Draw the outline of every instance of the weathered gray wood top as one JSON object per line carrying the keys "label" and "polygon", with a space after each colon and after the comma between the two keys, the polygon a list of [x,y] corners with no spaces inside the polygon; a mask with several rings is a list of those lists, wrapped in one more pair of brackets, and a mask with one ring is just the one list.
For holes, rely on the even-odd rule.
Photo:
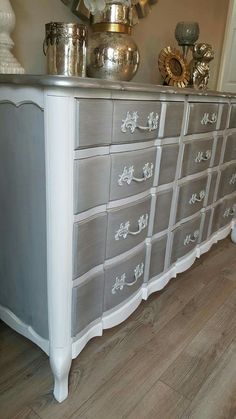
{"label": "weathered gray wood top", "polygon": [[73,77],[49,75],[35,75],[27,74],[21,75],[9,74],[2,74],[0,77],[0,83],[32,86],[53,87],[53,86],[60,87],[94,89],[102,89],[119,91],[140,92],[152,93],[169,94],[185,95],[187,94],[203,96],[215,96],[231,98],[236,98],[236,94],[228,92],[222,92],[209,90],[201,91],[189,88],[173,88],[175,87],[157,85],[145,83],[125,82],[104,80],[100,79],[89,78]]}

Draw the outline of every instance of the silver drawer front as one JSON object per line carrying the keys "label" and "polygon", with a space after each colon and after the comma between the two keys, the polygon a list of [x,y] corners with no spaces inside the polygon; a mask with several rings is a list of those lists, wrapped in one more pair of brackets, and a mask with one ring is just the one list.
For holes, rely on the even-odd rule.
{"label": "silver drawer front", "polygon": [[104,282],[104,273],[100,273],[90,278],[83,283],[76,287],[72,291],[72,336],[76,335],[92,322],[101,317],[103,312],[103,304]]}
{"label": "silver drawer front", "polygon": [[107,228],[107,215],[108,214],[104,213],[97,215],[97,216],[81,222],[74,224],[73,235],[73,267],[74,265],[73,273],[73,277],[75,278],[85,273],[94,267],[103,263],[105,259],[106,236]]}
{"label": "silver drawer front", "polygon": [[229,128],[235,128],[236,126],[236,104],[232,104],[231,106],[230,115],[229,124]]}
{"label": "silver drawer front", "polygon": [[99,205],[107,203],[109,200],[110,159],[109,156],[98,156],[85,159],[75,160],[74,165],[74,214],[79,213]]}
{"label": "silver drawer front", "polygon": [[220,221],[223,211],[223,202],[218,202],[220,203],[217,203],[213,210],[213,214],[211,230],[211,234],[215,233],[219,228]]}
{"label": "silver drawer front", "polygon": [[203,243],[209,236],[208,231],[211,215],[212,210],[210,209],[208,209],[205,213],[204,223],[203,228],[201,240]]}
{"label": "silver drawer front", "polygon": [[112,139],[112,143],[119,143],[145,140],[158,138],[159,125],[161,109],[161,103],[156,101],[134,101],[116,100],[114,103],[113,130]]}
{"label": "silver drawer front", "polygon": [[195,180],[189,181],[182,184],[179,188],[178,206],[177,207],[176,222],[193,214],[199,211],[203,207],[206,195],[207,180],[207,176],[204,176]]}
{"label": "silver drawer front", "polygon": [[117,209],[108,210],[108,224],[107,235],[106,258],[109,259],[134,247],[143,241],[144,241],[147,236],[150,213],[151,198],[150,197],[146,199]]}
{"label": "silver drawer front", "polygon": [[213,131],[216,129],[218,118],[219,108],[219,104],[207,103],[189,103],[189,116],[188,125],[187,129],[186,134],[200,133]]}
{"label": "silver drawer front", "polygon": [[167,235],[164,236],[155,240],[153,240],[151,250],[151,257],[150,264],[149,277],[150,279],[155,276],[159,275],[164,270],[165,260],[166,249],[167,239]]}
{"label": "silver drawer front", "polygon": [[113,200],[124,198],[136,194],[140,193],[152,187],[155,173],[156,152],[156,148],[153,147],[148,149],[129,152],[115,153],[111,155],[112,165],[111,172],[111,176],[110,199]]}
{"label": "silver drawer front", "polygon": [[224,168],[221,172],[220,182],[218,192],[218,199],[219,199],[228,194],[230,194],[236,191],[236,164],[231,164],[231,165]]}
{"label": "silver drawer front", "polygon": [[207,201],[207,206],[212,204],[214,201],[214,195],[216,187],[217,178],[218,174],[217,172],[212,172],[211,174],[211,178],[209,191]]}
{"label": "silver drawer front", "polygon": [[218,166],[220,162],[222,148],[223,140],[223,136],[219,136],[217,139],[217,141],[216,146],[214,159],[213,166]]}
{"label": "silver drawer front", "polygon": [[103,145],[111,143],[112,127],[112,118],[113,106],[111,100],[97,99],[80,99],[76,101],[76,123],[75,146],[76,149],[82,147],[87,147],[95,145]]}
{"label": "silver drawer front", "polygon": [[184,103],[182,102],[167,102],[166,114],[165,119],[163,137],[176,137],[180,135],[181,131],[183,116],[184,107]]}
{"label": "silver drawer front", "polygon": [[212,154],[213,143],[213,139],[207,139],[203,140],[201,139],[197,139],[185,144],[184,147],[184,152],[182,166],[181,177],[185,177],[185,176],[203,171],[209,168],[211,160]]}
{"label": "silver drawer front", "polygon": [[112,308],[121,303],[131,296],[142,286],[144,278],[145,260],[145,246],[142,250],[134,254],[128,258],[123,259],[111,266],[107,268],[105,266],[105,280],[104,303],[104,312]]}
{"label": "silver drawer front", "polygon": [[174,181],[176,173],[177,162],[178,160],[179,146],[176,144],[172,145],[167,145],[162,147],[161,161],[160,166],[160,170],[158,184],[160,185],[169,183]]}
{"label": "silver drawer front", "polygon": [[229,162],[232,160],[236,160],[236,133],[235,133],[228,135],[226,142],[226,147],[224,157],[224,162]]}
{"label": "silver drawer front", "polygon": [[173,189],[169,189],[158,193],[157,195],[155,213],[153,230],[153,234],[155,234],[164,230],[168,228],[169,224],[170,215],[172,199],[173,191]]}
{"label": "silver drawer front", "polygon": [[174,230],[173,234],[173,238],[171,258],[171,263],[174,263],[175,261],[194,249],[198,243],[200,238],[200,230],[201,216],[199,215],[195,219],[183,224]]}
{"label": "silver drawer front", "polygon": [[232,219],[236,218],[236,193],[233,197],[226,199],[215,207],[212,226],[212,233],[225,226],[230,223]]}
{"label": "silver drawer front", "polygon": [[229,109],[229,105],[227,104],[223,104],[223,108],[221,118],[220,125],[219,129],[222,130],[224,130],[226,127],[228,116]]}

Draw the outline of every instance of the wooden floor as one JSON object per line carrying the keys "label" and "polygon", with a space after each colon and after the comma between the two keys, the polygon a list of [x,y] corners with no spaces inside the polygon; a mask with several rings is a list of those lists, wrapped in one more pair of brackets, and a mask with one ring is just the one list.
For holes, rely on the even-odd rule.
{"label": "wooden floor", "polygon": [[143,303],[127,321],[113,329],[105,331],[103,337],[93,339],[73,363],[70,378],[70,396],[62,405],[55,402],[52,396],[52,379],[48,358],[33,344],[0,322],[0,418],[59,419],[63,418],[104,419],[140,419],[144,418],[157,419],[231,419],[236,418],[236,246],[228,238],[216,245],[186,272],[180,275],[161,292],[151,296],[148,301]]}

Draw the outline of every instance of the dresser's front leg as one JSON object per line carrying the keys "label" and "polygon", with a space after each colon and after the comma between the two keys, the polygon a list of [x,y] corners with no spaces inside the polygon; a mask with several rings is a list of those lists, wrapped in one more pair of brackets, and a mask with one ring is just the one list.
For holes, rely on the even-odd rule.
{"label": "dresser's front leg", "polygon": [[231,232],[231,238],[232,242],[236,244],[236,226],[235,224]]}
{"label": "dresser's front leg", "polygon": [[71,348],[61,348],[57,349],[53,349],[50,354],[50,363],[54,378],[54,396],[57,401],[60,402],[64,401],[68,395],[68,378],[72,360],[71,353]]}

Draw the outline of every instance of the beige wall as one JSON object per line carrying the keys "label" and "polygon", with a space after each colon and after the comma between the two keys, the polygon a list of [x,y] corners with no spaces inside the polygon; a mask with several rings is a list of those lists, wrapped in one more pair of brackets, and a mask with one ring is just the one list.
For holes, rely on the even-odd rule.
{"label": "beige wall", "polygon": [[[206,42],[211,43],[215,51],[215,58],[211,65],[211,76],[209,86],[211,88],[215,88],[218,71],[227,14],[229,0],[159,0],[157,4],[152,7],[151,14],[140,22],[133,30],[133,37],[140,49],[141,59],[140,67],[133,81],[148,82],[158,84],[162,83],[157,64],[159,51],[164,47],[168,45],[177,46],[174,37],[174,31],[177,22],[183,20],[194,20],[199,22],[200,28],[200,33],[199,42]],[[44,36],[44,26],[46,22],[53,21],[79,21],[76,17],[70,13],[66,6],[59,0],[11,0],[16,16],[17,23],[13,34],[13,38],[16,44],[15,49],[15,54],[28,73],[32,73],[37,74],[45,72],[45,60],[42,51],[42,44]]]}

